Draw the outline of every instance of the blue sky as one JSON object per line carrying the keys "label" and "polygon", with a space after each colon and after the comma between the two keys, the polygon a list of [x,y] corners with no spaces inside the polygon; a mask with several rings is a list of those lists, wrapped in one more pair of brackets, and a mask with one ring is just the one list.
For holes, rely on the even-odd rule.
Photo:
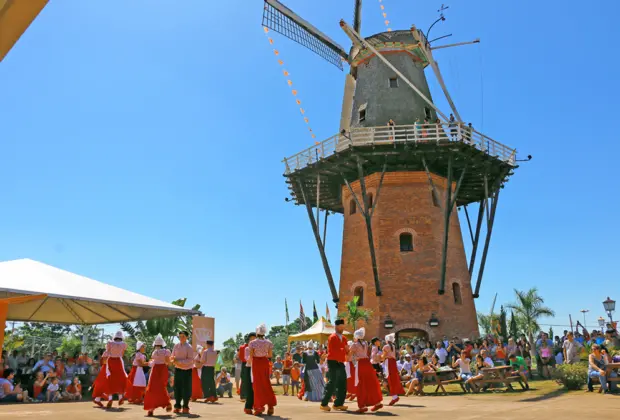
{"label": "blue sky", "polygon": [[[261,28],[262,0],[186,0],[173,3],[161,0],[107,1],[52,0],[0,65],[1,164],[0,261],[28,257],[166,301],[186,297],[216,319],[216,337],[220,342],[238,331],[248,331],[261,322],[283,324],[285,296],[294,318],[301,297],[308,315],[314,298],[321,313],[331,298],[305,210],[283,201],[287,194],[281,159],[313,144]],[[603,313],[601,302],[608,296],[619,299],[616,239],[620,234],[616,213],[620,203],[614,167],[620,151],[618,130],[614,128],[620,85],[617,80],[616,40],[620,34],[615,18],[620,12],[620,3],[609,1],[491,2],[451,1],[446,22],[433,28],[433,35],[454,34],[450,42],[482,38],[480,45],[438,51],[436,55],[461,114],[479,130],[535,159],[521,166],[502,194],[478,309],[488,311],[495,292],[500,303],[513,300],[513,288],[525,289],[535,286],[558,315],[547,323],[566,325],[570,314],[581,319],[580,308],[590,309],[588,324]],[[338,132],[344,74],[293,42],[276,36],[276,42],[319,140]],[[286,4],[347,48],[350,44],[338,25],[339,18],[352,19],[352,1],[288,0]],[[435,20],[440,2],[384,0],[392,28],[427,27]],[[333,272],[338,274],[342,231],[341,217],[331,217],[327,248]],[[362,33],[368,35],[385,30],[377,0],[365,0]],[[433,98],[443,111],[449,110],[428,68]]]}

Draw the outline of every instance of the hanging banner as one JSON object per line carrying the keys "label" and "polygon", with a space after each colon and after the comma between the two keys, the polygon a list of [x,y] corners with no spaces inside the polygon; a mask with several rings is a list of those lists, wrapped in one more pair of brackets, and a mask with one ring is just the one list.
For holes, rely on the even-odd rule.
{"label": "hanging banner", "polygon": [[206,341],[210,341],[214,340],[214,329],[215,319],[210,317],[197,316],[193,316],[192,319],[193,326],[192,331],[192,346],[195,350],[198,344],[205,347]]}

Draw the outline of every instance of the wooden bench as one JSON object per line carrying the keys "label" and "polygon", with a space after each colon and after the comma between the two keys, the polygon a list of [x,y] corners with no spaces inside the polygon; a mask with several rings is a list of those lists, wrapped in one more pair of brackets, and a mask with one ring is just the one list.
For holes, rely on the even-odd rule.
{"label": "wooden bench", "polygon": [[512,383],[518,382],[522,389],[525,389],[521,376],[508,376],[513,369],[511,366],[499,366],[497,367],[480,369],[484,375],[483,379],[475,382],[478,388],[483,388],[487,385],[496,384],[502,386],[506,386],[507,390],[513,391]]}
{"label": "wooden bench", "polygon": [[[424,372],[423,387],[428,386],[436,386],[434,393],[437,394],[441,390],[445,395],[447,392],[444,387],[444,385],[451,384],[459,384],[464,393],[467,392],[465,388],[462,379],[458,375],[456,370],[450,369],[436,371]],[[402,386],[406,386],[406,382],[404,382]]]}
{"label": "wooden bench", "polygon": [[[608,384],[620,382],[620,375],[619,375],[615,377],[611,377],[611,373],[615,370],[616,370],[620,369],[620,363],[610,363],[606,365],[606,375]],[[594,377],[592,378],[588,377],[589,380],[591,384],[594,383],[599,383],[600,385],[600,381],[598,377]],[[603,388],[599,388],[599,393],[601,393]]]}

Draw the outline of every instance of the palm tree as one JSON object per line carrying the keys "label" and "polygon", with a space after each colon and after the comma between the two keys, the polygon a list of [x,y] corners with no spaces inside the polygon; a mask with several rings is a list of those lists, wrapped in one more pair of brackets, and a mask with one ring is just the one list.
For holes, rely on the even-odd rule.
{"label": "palm tree", "polygon": [[482,331],[484,335],[488,335],[492,333],[492,320],[491,315],[487,315],[480,312],[479,313],[478,311],[477,316],[479,327]]}
{"label": "palm tree", "polygon": [[527,291],[520,291],[515,289],[516,302],[507,306],[513,311],[523,325],[523,331],[527,336],[530,343],[530,353],[533,360],[536,358],[536,352],[534,338],[534,332],[541,330],[538,321],[540,317],[550,317],[555,315],[554,311],[544,305],[544,300],[537,292],[537,288],[532,288]]}
{"label": "palm tree", "polygon": [[340,317],[346,319],[346,322],[353,327],[354,331],[356,328],[357,322],[361,320],[367,323],[373,315],[372,311],[367,309],[363,309],[358,306],[359,297],[355,296],[351,301],[347,302],[346,307],[346,312],[340,315]]}
{"label": "palm tree", "polygon": [[[151,319],[146,321],[137,321],[135,325],[125,322],[121,322],[121,328],[133,338],[147,343],[151,343],[159,333],[167,344],[171,344],[179,332],[185,330],[191,334],[192,328],[192,316],[177,316],[175,317]],[[183,298],[172,302],[174,305],[184,307],[187,299]],[[200,309],[200,305],[196,305],[191,309],[196,310]]]}

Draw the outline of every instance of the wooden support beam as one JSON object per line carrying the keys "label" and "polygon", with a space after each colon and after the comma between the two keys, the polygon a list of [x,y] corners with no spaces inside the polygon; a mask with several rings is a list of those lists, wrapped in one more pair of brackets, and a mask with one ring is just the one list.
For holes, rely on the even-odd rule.
{"label": "wooden support beam", "polygon": [[337,304],[339,300],[338,294],[335,285],[331,271],[320,235],[316,221],[313,214],[310,202],[306,198],[305,188],[302,182],[298,179],[297,181],[302,195],[311,224],[315,239],[318,247],[330,290],[332,295],[333,302]]}
{"label": "wooden support beam", "polygon": [[482,201],[482,199],[479,203],[478,218],[477,217],[476,232],[472,244],[472,249],[470,259],[469,269],[470,283],[472,278],[473,272],[479,241],[482,223],[484,217],[484,213],[486,204],[486,200]]}
{"label": "wooden support beam", "polygon": [[492,202],[490,214],[490,218],[487,226],[487,230],[484,247],[477,279],[475,291],[473,295],[474,299],[479,297],[479,292],[483,275],[492,233],[496,211],[499,195],[501,188],[501,180],[492,200]]}
{"label": "wooden support beam", "polygon": [[451,196],[452,190],[452,157],[450,154],[448,161],[448,167],[445,208],[443,209],[444,215],[444,230],[441,265],[440,283],[438,292],[439,296],[445,294],[445,283],[447,260],[449,234],[451,207],[452,200]]}

